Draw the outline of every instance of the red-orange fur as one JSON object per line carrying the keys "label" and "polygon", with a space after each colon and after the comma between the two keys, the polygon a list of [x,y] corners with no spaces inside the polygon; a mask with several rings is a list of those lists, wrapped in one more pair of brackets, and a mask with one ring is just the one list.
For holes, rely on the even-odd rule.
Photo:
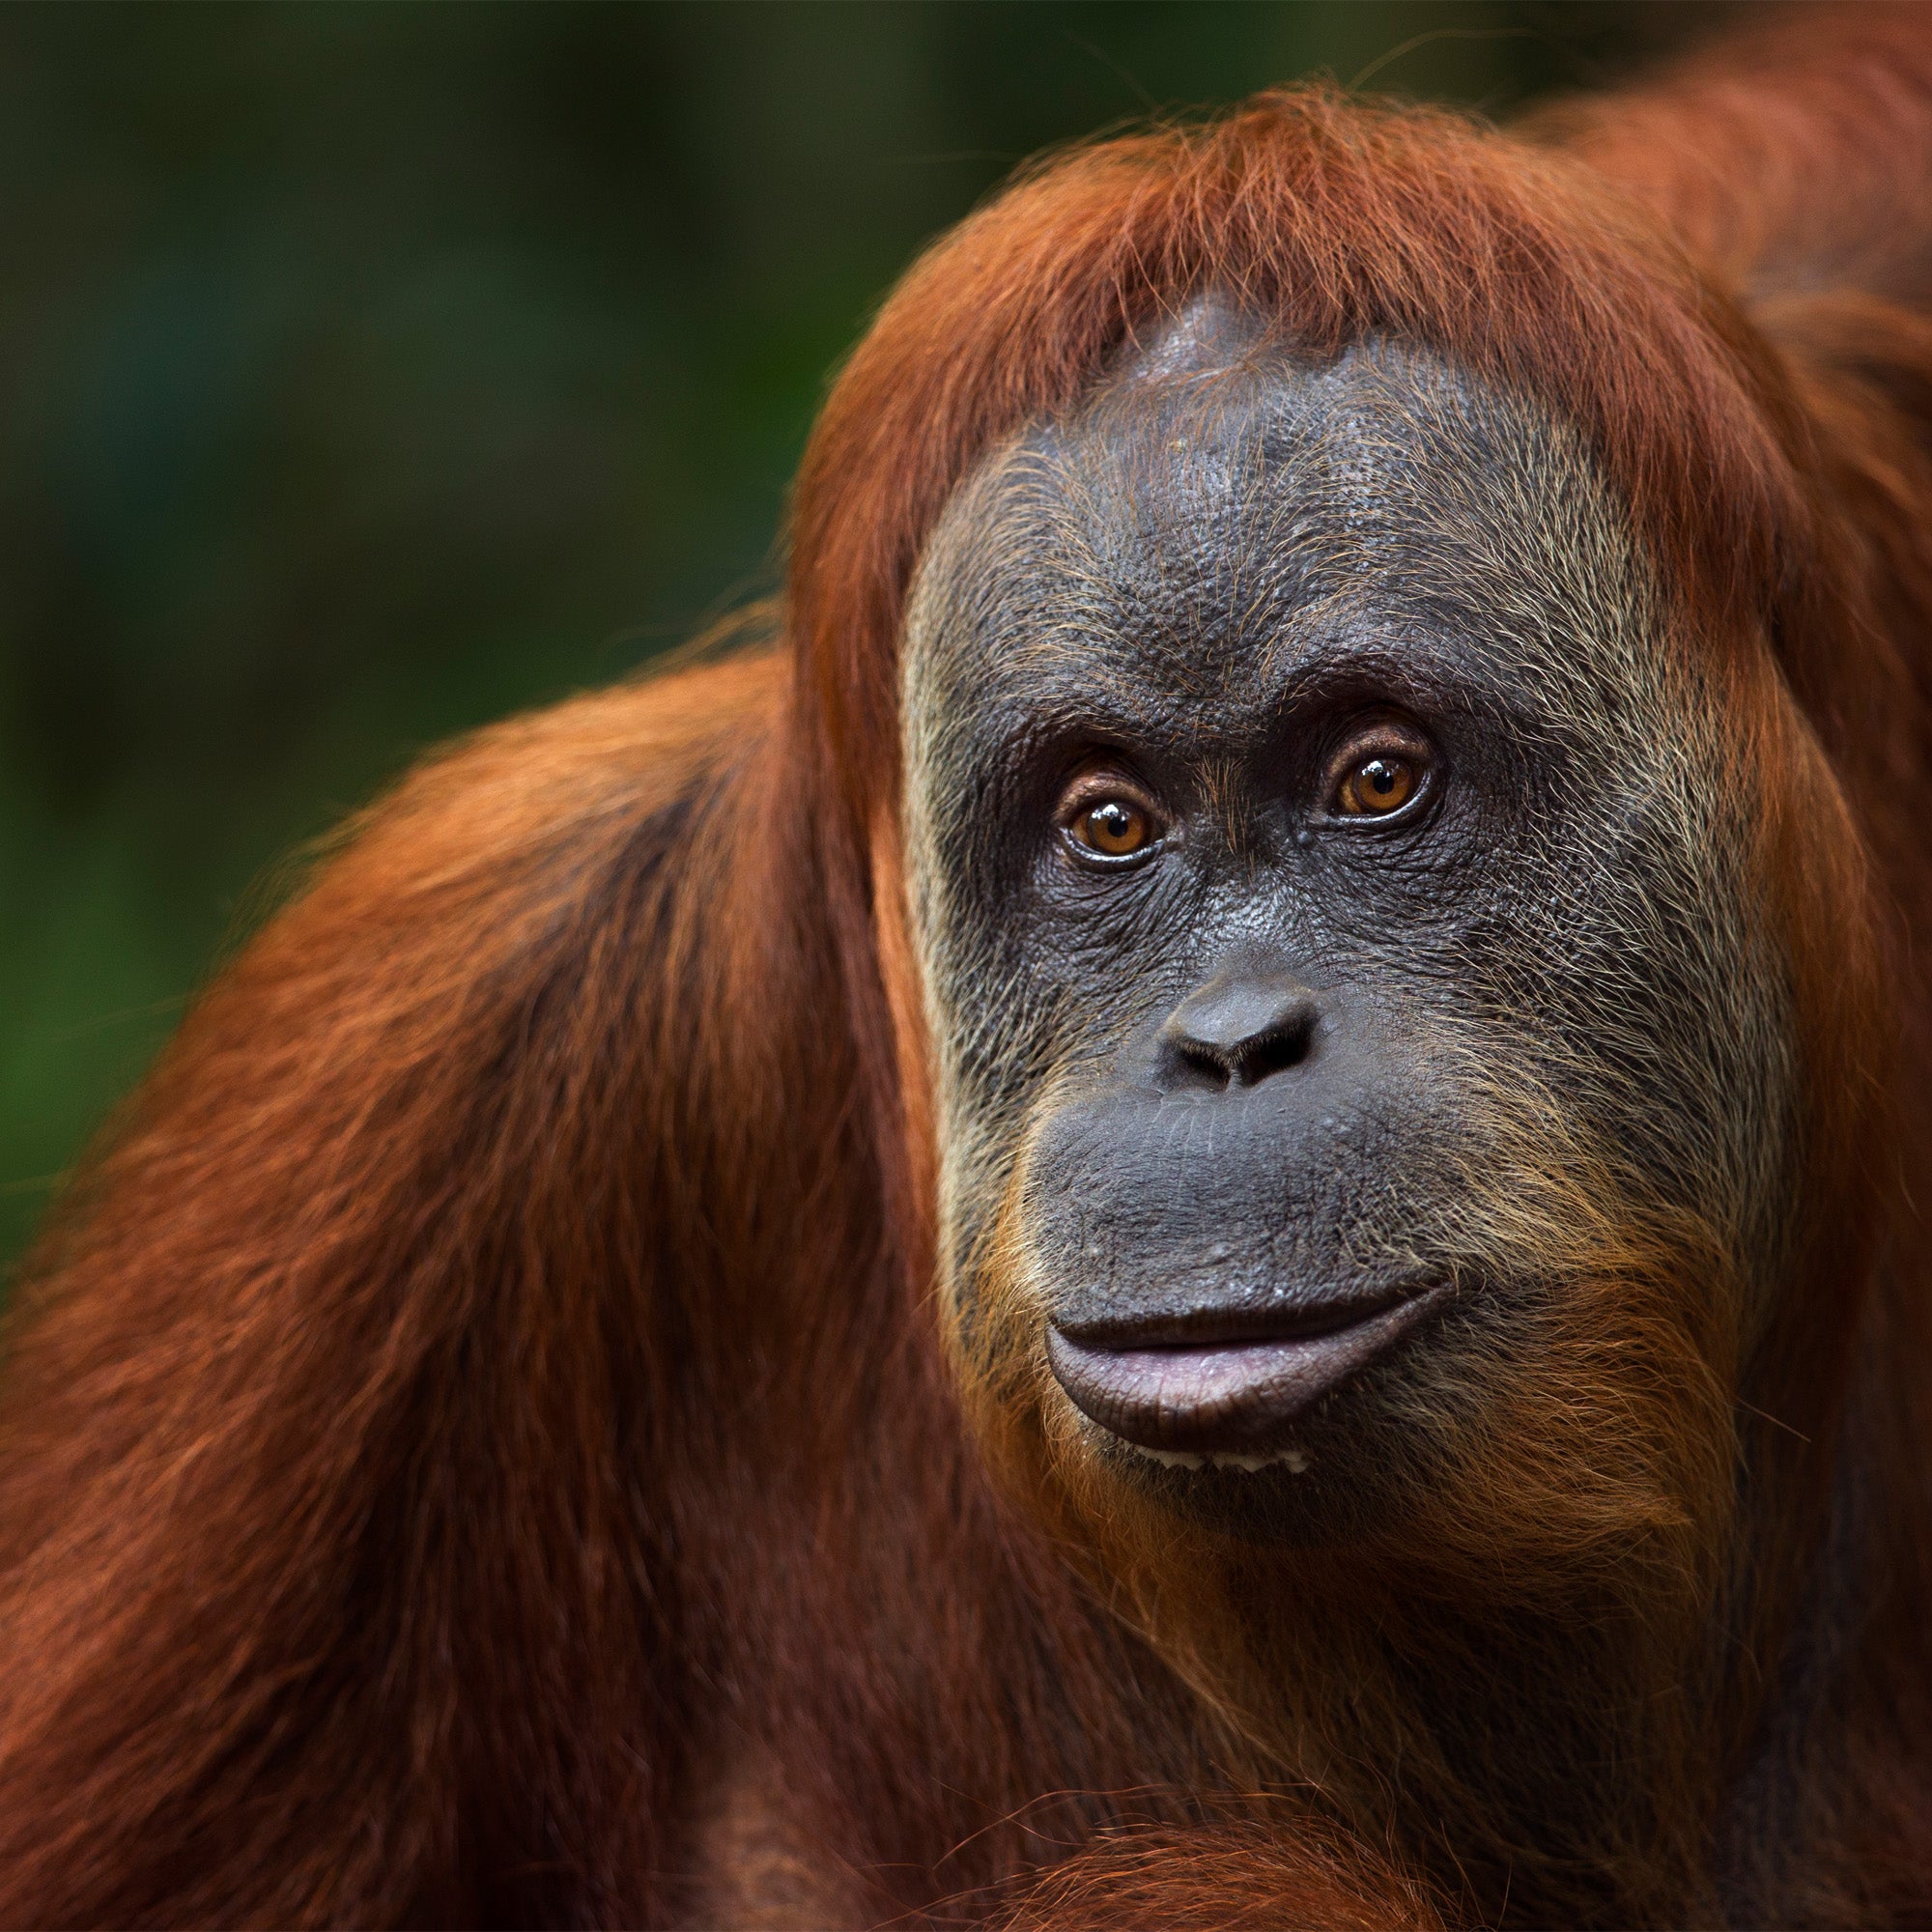
{"label": "red-orange fur", "polygon": [[[1932,942],[1932,326],[1919,318],[1932,224],[1932,22],[1826,12],[1706,58],[1652,92],[1548,119],[1529,140],[1311,91],[1266,96],[1221,122],[1079,150],[1026,177],[914,268],[836,385],[799,479],[783,644],[506,724],[430,763],[356,825],[308,887],[214,983],[61,1208],[19,1292],[0,1435],[0,1921],[652,1922],[785,1911],[734,1882],[755,1863],[816,1916],[1065,1926],[1321,1923],[1371,1928],[1590,1907],[1588,1874],[1500,1886],[1404,1807],[1300,1785],[1212,1681],[1213,1644],[1149,1635],[1141,1577],[1109,1578],[994,1477],[963,1412],[931,1301],[931,1113],[896,855],[895,644],[908,577],[943,502],[992,440],[1075,398],[1125,338],[1207,285],[1232,286],[1312,355],[1378,330],[1430,344],[1579,424],[1705,649],[1785,775],[1763,815],[1771,899],[1792,954],[1809,1116],[1803,1284],[1740,1367],[1746,1501],[1690,1527],[1726,1673],[1684,1718],[1691,1816],[1620,1831],[1616,1900],[1657,1918],[1709,1910],[1719,1879],[1809,1922],[1919,1922],[1932,1909],[1932,1289],[1913,1202],[1932,1194],[1932,1035],[1917,964]],[[1844,1551],[1823,1542],[1835,1469],[1852,1472],[1863,1630],[1824,1712],[1795,1719],[1782,1651]],[[1766,1756],[1784,1767],[1777,1802],[1726,1796]],[[1889,960],[1885,999],[1859,996],[1865,954]],[[1761,672],[1767,638],[1804,718]]]}

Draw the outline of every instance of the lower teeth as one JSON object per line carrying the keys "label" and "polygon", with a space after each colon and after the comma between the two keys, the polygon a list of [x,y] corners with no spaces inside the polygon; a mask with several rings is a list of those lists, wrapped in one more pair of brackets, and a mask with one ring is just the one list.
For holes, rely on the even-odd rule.
{"label": "lower teeth", "polygon": [[1266,1467],[1281,1466],[1294,1474],[1304,1473],[1309,1468],[1309,1459],[1303,1450],[1293,1448],[1263,1454],[1248,1454],[1237,1452],[1182,1452],[1159,1450],[1136,1444],[1139,1453],[1162,1465],[1196,1470],[1207,1467],[1253,1472]]}

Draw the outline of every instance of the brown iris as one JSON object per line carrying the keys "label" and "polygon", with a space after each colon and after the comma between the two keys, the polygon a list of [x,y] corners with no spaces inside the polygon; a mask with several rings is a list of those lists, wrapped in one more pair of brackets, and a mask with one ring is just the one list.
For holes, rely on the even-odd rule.
{"label": "brown iris", "polygon": [[1131,791],[1089,780],[1074,785],[1061,806],[1061,827],[1075,852],[1086,858],[1135,858],[1158,845],[1165,828],[1156,810]]}
{"label": "brown iris", "polygon": [[1111,796],[1092,801],[1075,815],[1068,826],[1069,837],[1079,845],[1099,856],[1118,859],[1132,856],[1154,844],[1157,835],[1151,814],[1143,807],[1126,797]]}
{"label": "brown iris", "polygon": [[1422,775],[1416,760],[1391,751],[1355,758],[1344,772],[1336,795],[1336,808],[1345,814],[1360,816],[1385,816],[1402,809],[1416,793]]}

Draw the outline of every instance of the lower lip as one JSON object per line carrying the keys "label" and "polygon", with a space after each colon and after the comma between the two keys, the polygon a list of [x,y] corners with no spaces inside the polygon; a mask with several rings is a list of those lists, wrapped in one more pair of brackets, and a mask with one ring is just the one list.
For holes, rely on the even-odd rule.
{"label": "lower lip", "polygon": [[1319,1401],[1397,1344],[1446,1297],[1449,1286],[1441,1284],[1321,1333],[1215,1345],[1106,1348],[1073,1340],[1051,1326],[1047,1335],[1049,1364],[1065,1394],[1080,1411],[1115,1435],[1156,1454],[1270,1460],[1285,1451],[1284,1435]]}

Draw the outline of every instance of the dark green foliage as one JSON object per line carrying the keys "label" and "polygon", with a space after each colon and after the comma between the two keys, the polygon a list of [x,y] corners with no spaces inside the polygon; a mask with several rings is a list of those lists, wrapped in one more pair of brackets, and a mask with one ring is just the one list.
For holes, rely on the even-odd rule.
{"label": "dark green foliage", "polygon": [[1540,88],[1593,80],[1702,23],[1709,11],[1629,5],[941,5],[13,9],[0,18],[0,1268],[18,1249],[64,1164],[165,1035],[265,867],[361,800],[426,744],[507,711],[611,679],[771,580],[784,488],[828,371],[911,252],[1034,150],[1160,109],[1217,102],[1321,67],[1378,87],[1454,98],[1501,114]]}

